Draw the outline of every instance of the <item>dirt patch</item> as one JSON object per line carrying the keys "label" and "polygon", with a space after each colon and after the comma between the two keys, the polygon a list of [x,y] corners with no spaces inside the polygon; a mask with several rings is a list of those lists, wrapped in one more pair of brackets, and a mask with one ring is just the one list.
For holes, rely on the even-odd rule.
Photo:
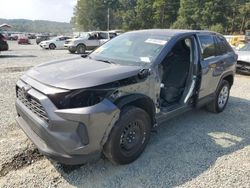
{"label": "dirt patch", "polygon": [[29,165],[37,161],[42,159],[43,157],[44,156],[39,153],[38,149],[27,149],[29,150],[25,150],[25,151],[14,156],[10,162],[7,162],[2,165],[2,169],[0,171],[0,177],[2,177],[9,173],[10,171],[19,169]]}

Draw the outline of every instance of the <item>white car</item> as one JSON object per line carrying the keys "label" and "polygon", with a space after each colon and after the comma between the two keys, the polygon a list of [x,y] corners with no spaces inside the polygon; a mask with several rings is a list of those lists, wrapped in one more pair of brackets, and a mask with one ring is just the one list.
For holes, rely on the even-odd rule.
{"label": "white car", "polygon": [[247,44],[242,48],[235,52],[238,54],[237,68],[237,71],[242,72],[242,73],[250,75],[250,43]]}
{"label": "white car", "polygon": [[40,48],[41,47],[44,49],[53,49],[51,50],[58,49],[62,49],[64,48],[64,44],[66,40],[70,39],[70,37],[60,36],[53,38],[50,40],[40,42],[39,46],[40,44]]}

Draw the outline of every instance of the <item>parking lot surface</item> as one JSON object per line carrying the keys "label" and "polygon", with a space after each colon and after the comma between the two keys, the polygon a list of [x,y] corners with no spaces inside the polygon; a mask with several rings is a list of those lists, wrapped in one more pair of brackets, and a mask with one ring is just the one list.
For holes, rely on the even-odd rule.
{"label": "parking lot surface", "polygon": [[159,125],[157,131],[152,133],[150,141],[145,151],[139,159],[131,164],[123,166],[115,166],[105,159],[102,159],[94,163],[71,167],[61,165],[42,156],[15,123],[15,83],[22,74],[32,66],[48,61],[76,56],[68,53],[66,50],[43,50],[32,41],[33,45],[19,45],[15,42],[9,42],[10,47],[10,51],[0,53],[0,59],[0,169],[0,187],[110,187],[214,187],[250,187],[250,77],[239,75],[236,76],[234,85],[231,91],[231,97],[228,105],[225,111],[220,114],[211,114],[202,109],[189,112]]}

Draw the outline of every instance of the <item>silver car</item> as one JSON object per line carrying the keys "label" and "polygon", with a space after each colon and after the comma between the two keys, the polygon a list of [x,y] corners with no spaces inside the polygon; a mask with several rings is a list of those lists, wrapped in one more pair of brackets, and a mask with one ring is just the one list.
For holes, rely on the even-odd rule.
{"label": "silver car", "polygon": [[247,44],[242,48],[235,52],[238,54],[237,68],[237,71],[245,74],[250,75],[250,43]]}
{"label": "silver car", "polygon": [[80,36],[73,39],[71,39],[67,40],[64,44],[64,47],[67,48],[70,53],[74,53],[76,52],[79,54],[84,54],[86,51],[95,49],[96,48],[109,40],[114,37],[115,33],[111,33],[103,31],[96,31],[94,32],[90,32],[82,33]]}

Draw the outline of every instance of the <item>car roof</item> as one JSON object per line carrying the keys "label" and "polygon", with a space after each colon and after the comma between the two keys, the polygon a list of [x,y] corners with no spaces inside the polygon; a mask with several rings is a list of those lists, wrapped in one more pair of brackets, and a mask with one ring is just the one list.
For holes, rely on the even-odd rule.
{"label": "car roof", "polygon": [[149,29],[148,30],[144,30],[132,31],[128,32],[131,33],[150,33],[162,35],[171,36],[169,37],[180,35],[189,33],[192,34],[217,34],[219,33],[203,30],[188,30],[172,29]]}

